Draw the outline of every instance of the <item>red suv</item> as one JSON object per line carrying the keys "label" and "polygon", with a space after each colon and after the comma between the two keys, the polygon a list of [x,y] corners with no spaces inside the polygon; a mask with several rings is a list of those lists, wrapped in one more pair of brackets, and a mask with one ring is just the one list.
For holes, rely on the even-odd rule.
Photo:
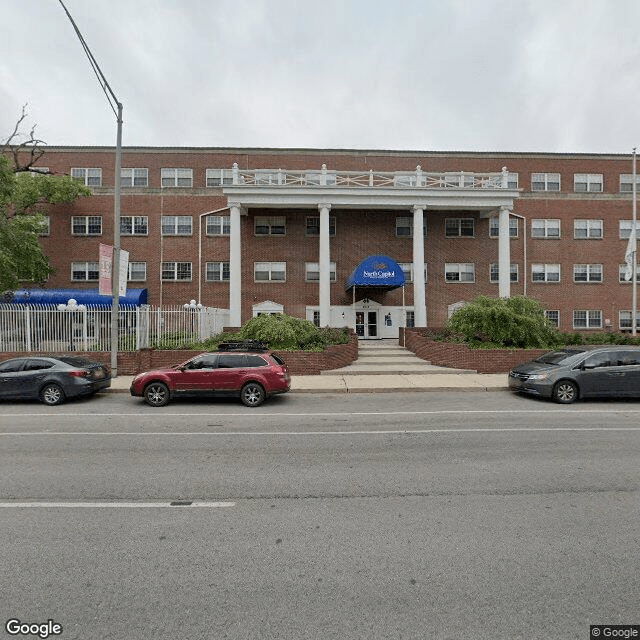
{"label": "red suv", "polygon": [[200,395],[210,395],[239,396],[246,406],[257,407],[270,395],[286,392],[290,390],[290,376],[283,360],[259,343],[242,341],[237,343],[222,343],[218,352],[201,354],[179,365],[141,373],[134,377],[130,389],[131,396],[144,397],[146,403],[154,407],[165,406],[172,397]]}

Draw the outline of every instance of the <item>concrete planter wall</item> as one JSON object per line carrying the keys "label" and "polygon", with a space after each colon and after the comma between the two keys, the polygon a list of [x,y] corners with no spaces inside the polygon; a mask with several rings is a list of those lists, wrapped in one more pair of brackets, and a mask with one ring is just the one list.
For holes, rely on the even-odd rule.
{"label": "concrete planter wall", "polygon": [[431,339],[428,334],[433,332],[433,329],[425,330],[417,328],[400,328],[400,343],[413,352],[422,359],[430,361],[432,365],[475,370],[481,373],[506,373],[519,363],[534,359],[540,355],[547,353],[550,349],[471,349],[463,344],[442,342]]}

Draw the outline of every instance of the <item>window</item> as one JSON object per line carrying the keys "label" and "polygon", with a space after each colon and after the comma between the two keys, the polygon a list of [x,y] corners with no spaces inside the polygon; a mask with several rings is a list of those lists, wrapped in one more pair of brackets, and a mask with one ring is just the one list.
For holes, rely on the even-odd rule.
{"label": "window", "polygon": [[599,239],[603,237],[603,220],[577,219],[574,222],[574,239]]}
{"label": "window", "polygon": [[72,232],[73,235],[102,235],[102,216],[73,216],[71,220]]}
{"label": "window", "polygon": [[[413,217],[409,216],[410,217],[396,217],[396,237],[413,237]],[[427,220],[423,216],[423,237],[427,237]]]}
{"label": "window", "polygon": [[532,264],[532,282],[560,282],[560,264]]}
{"label": "window", "polygon": [[516,172],[508,172],[508,188],[511,189],[518,189],[519,187],[519,174]]}
{"label": "window", "polygon": [[229,185],[233,184],[233,175],[231,169],[206,169],[206,187],[219,187],[225,185]]}
{"label": "window", "polygon": [[275,281],[286,281],[286,262],[254,262],[254,279],[256,282]]}
{"label": "window", "polygon": [[187,281],[191,280],[192,268],[192,262],[162,262],[162,281]]}
{"label": "window", "polygon": [[544,313],[545,316],[550,322],[554,327],[558,328],[559,326],[560,315],[559,310],[545,310]]}
{"label": "window", "polygon": [[601,264],[573,264],[573,274],[574,282],[597,282],[601,283],[603,280],[603,269]]}
{"label": "window", "polygon": [[602,328],[602,311],[598,310],[573,310],[573,328],[575,329],[588,328],[586,329],[595,328]]}
{"label": "window", "polygon": [[99,278],[99,262],[72,262],[71,267],[71,277],[72,281],[97,281]]}
{"label": "window", "polygon": [[[626,278],[627,264],[619,264],[619,282],[624,283],[631,282],[632,278],[632,274],[629,275],[629,279]],[[640,282],[640,265],[636,263],[636,282]]]}
{"label": "window", "polygon": [[279,184],[279,179],[278,172],[273,170],[265,169],[256,169],[255,172],[255,185],[275,185]]}
{"label": "window", "polygon": [[413,311],[406,311],[405,314],[405,326],[409,328],[414,327],[415,325],[415,312]]}
{"label": "window", "polygon": [[603,174],[574,174],[574,192],[603,192]]}
{"label": "window", "polygon": [[[632,329],[632,312],[629,310],[620,310],[619,313],[619,325],[620,329]],[[636,313],[636,329],[640,329],[640,313]]]}
{"label": "window", "polygon": [[148,168],[121,168],[121,187],[148,187]]}
{"label": "window", "polygon": [[534,238],[560,238],[560,219],[533,219],[531,222],[531,236]]}
{"label": "window", "polygon": [[474,219],[470,218],[447,218],[445,221],[445,237],[474,237]]}
{"label": "window", "polygon": [[[305,181],[307,185],[314,186],[318,186],[322,185],[322,172],[314,171],[307,171],[305,175]],[[325,185],[330,186],[336,185],[337,180],[335,172],[326,172],[324,175]]]}
{"label": "window", "polygon": [[[306,236],[320,236],[320,216],[306,216]],[[329,216],[329,235],[333,237],[336,235],[336,216]]]}
{"label": "window", "polygon": [[193,181],[193,169],[177,168],[163,168],[161,171],[161,187],[192,187]]}
{"label": "window", "polygon": [[[320,273],[319,263],[310,263],[306,262],[305,265],[305,280],[308,282],[318,282]],[[330,264],[330,281],[335,283],[336,279],[336,263],[332,261]]]}
{"label": "window", "polygon": [[162,235],[192,235],[192,216],[162,216],[161,224],[162,226]]}
{"label": "window", "polygon": [[120,229],[122,235],[148,235],[148,216],[121,216]]}
{"label": "window", "polygon": [[533,173],[531,180],[531,191],[560,191],[560,173]]}
{"label": "window", "polygon": [[445,263],[445,282],[475,282],[475,267],[474,263]]}
{"label": "window", "polygon": [[[633,174],[620,174],[620,192],[627,193],[631,193],[633,190]],[[636,189],[639,194],[640,192],[640,174],[636,174]]]}
{"label": "window", "polygon": [[285,235],[286,231],[286,217],[255,217],[255,235]]}
{"label": "window", "polygon": [[[499,238],[499,218],[494,216],[490,218],[489,223],[489,233],[490,237],[495,238]],[[518,237],[518,219],[510,216],[509,221],[509,236],[513,238],[514,237]]]}
{"label": "window", "polygon": [[71,168],[71,177],[90,187],[100,187],[102,183],[102,168]]}
{"label": "window", "polygon": [[[499,283],[499,267],[498,263],[492,263],[490,266],[490,283]],[[519,282],[519,272],[517,264],[512,263],[510,266],[510,282]]]}
{"label": "window", "polygon": [[206,216],[206,235],[230,235],[230,216],[212,216]]}
{"label": "window", "polygon": [[146,262],[128,262],[128,281],[146,281]]}
{"label": "window", "polygon": [[[405,278],[405,282],[409,283],[413,282],[413,263],[399,263],[399,267],[400,266],[404,274]],[[427,281],[427,265],[425,262],[424,267],[424,277],[426,283]]]}
{"label": "window", "polygon": [[43,223],[42,228],[38,235],[41,236],[49,236],[50,234],[50,216],[48,215],[44,215],[43,218]]}
{"label": "window", "polygon": [[227,261],[222,261],[218,262],[206,262],[206,282],[228,282],[230,279],[230,263]]}
{"label": "window", "polygon": [[[633,223],[633,220],[619,220],[619,237],[622,239],[629,239]],[[640,220],[636,220],[636,233],[639,234],[640,232]]]}

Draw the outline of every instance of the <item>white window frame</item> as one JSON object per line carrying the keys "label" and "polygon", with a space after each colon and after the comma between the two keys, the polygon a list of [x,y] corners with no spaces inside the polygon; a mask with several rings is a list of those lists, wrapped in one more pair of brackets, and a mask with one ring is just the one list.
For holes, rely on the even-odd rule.
{"label": "white window frame", "polygon": [[[630,235],[633,224],[633,220],[619,220],[619,239],[629,240]],[[640,220],[636,220],[636,234],[640,233]]]}
{"label": "white window frame", "polygon": [[[98,236],[102,235],[102,216],[90,216],[71,216],[71,234],[74,236]],[[99,231],[90,231],[91,227],[97,227],[99,221]],[[83,227],[84,230],[76,230],[77,227]]]}
{"label": "white window frame", "polygon": [[[620,330],[632,330],[632,314],[631,310],[619,310],[619,322],[618,322]],[[636,329],[640,329],[640,313],[636,313]]]}
{"label": "white window frame", "polygon": [[[543,264],[541,263],[531,264],[531,282],[537,284],[546,283],[544,284],[550,283],[555,284],[561,282],[561,265],[553,263]],[[536,276],[541,274],[544,278],[536,278]],[[557,279],[553,277],[557,274]]]}
{"label": "white window frame", "polygon": [[230,282],[230,261],[213,261],[206,263],[205,274],[205,282]]}
{"label": "white window frame", "polygon": [[508,189],[518,189],[519,187],[519,174],[516,172],[508,172],[508,179],[507,186],[508,184]]}
{"label": "white window frame", "polygon": [[[601,284],[603,281],[603,264],[590,264],[582,263],[573,265],[573,281],[578,284],[585,283],[597,283]],[[578,279],[577,276],[580,272],[586,274],[586,279]]]}
{"label": "white window frame", "polygon": [[[396,237],[403,238],[413,238],[413,216],[397,216],[395,220],[396,222],[395,233]],[[426,238],[428,234],[427,227],[427,219],[423,216],[423,237]],[[400,231],[406,229],[406,232]]]}
{"label": "white window frame", "polygon": [[[573,310],[573,329],[602,329],[603,325],[602,318],[602,310]],[[575,323],[578,317],[578,314],[584,314],[585,325]]]}
{"label": "white window frame", "polygon": [[[286,236],[286,216],[256,216],[254,219],[254,236]],[[267,232],[258,232],[258,227],[267,227]],[[282,232],[278,231],[282,227]]]}
{"label": "white window frame", "polygon": [[82,168],[76,167],[71,169],[71,178],[82,181],[85,186],[92,187],[102,187],[102,168]]}
{"label": "white window frame", "polygon": [[[315,283],[319,282],[320,274],[320,268],[319,263],[309,262],[305,262],[305,282]],[[333,260],[330,263],[330,282],[336,282],[336,264]]]}
{"label": "white window frame", "polygon": [[[499,282],[499,263],[491,263],[490,266],[489,281],[494,284]],[[519,283],[519,267],[517,263],[510,263],[510,283]]]}
{"label": "white window frame", "polygon": [[[408,263],[398,263],[402,270],[404,274],[405,278],[405,283],[413,283],[413,262]],[[424,263],[424,272],[425,284],[427,281],[428,270],[427,267],[427,263]]]}
{"label": "white window frame", "polygon": [[[192,262],[174,261],[161,262],[161,277],[163,282],[188,282],[192,280]],[[167,275],[172,275],[171,277],[167,277]]]}
{"label": "white window frame", "polygon": [[538,191],[557,192],[561,191],[561,174],[552,172],[538,172],[531,174],[531,191]]}
{"label": "white window frame", "polygon": [[[191,236],[193,232],[193,223],[192,216],[178,216],[166,215],[161,217],[161,232],[163,236]],[[186,227],[186,221],[189,220],[189,231],[180,231],[180,227]]]}
{"label": "white window frame", "polygon": [[[633,174],[620,174],[619,191],[622,193],[633,193]],[[640,174],[636,174],[636,190],[639,195],[640,193]]]}
{"label": "white window frame", "polygon": [[[603,239],[603,219],[574,219],[574,239],[582,240],[585,239]],[[578,230],[584,230],[585,235],[583,236],[578,234]]]}
{"label": "white window frame", "polygon": [[[475,283],[475,263],[445,263],[445,282],[449,283],[462,284]],[[451,277],[457,274],[457,278]]]}
{"label": "white window frame", "polygon": [[[499,238],[499,217],[493,215],[489,220],[489,237],[494,238]],[[519,235],[519,223],[518,218],[511,216],[509,218],[509,238],[517,238]]]}
{"label": "white window frame", "polygon": [[[531,219],[531,237],[537,239],[557,239],[561,238],[561,223],[560,219],[548,219],[545,218],[541,219]],[[557,234],[552,233],[557,229]],[[542,233],[536,233],[539,229]]]}
{"label": "white window frame", "polygon": [[335,186],[337,183],[337,175],[335,171],[326,172],[324,175],[325,177],[325,183],[326,184],[322,185],[322,178],[323,174],[322,171],[306,171],[304,180],[306,185],[311,186]]}
{"label": "white window frame", "polygon": [[[628,281],[625,277],[627,265],[624,263],[619,265],[619,283],[626,284],[624,283],[632,284],[632,276]],[[636,263],[636,282],[640,282],[640,264]]]}
{"label": "white window frame", "polygon": [[44,225],[43,229],[38,234],[38,236],[42,237],[46,237],[50,235],[50,216],[48,215],[43,215],[43,219]]}
{"label": "white window frame", "polygon": [[[305,235],[309,237],[319,237],[320,233],[320,216],[306,216],[305,221]],[[335,237],[336,233],[336,216],[329,216],[329,237]],[[317,229],[317,232],[314,230]],[[313,223],[317,222],[317,224]]]}
{"label": "white window frame", "polygon": [[128,264],[128,281],[137,282],[142,281],[146,281],[147,277],[147,263],[144,261],[130,261]]}
{"label": "white window frame", "polygon": [[[99,280],[99,263],[90,261],[78,261],[71,263],[71,281],[78,282],[93,282]],[[84,271],[85,277],[75,277],[74,272],[80,272]],[[90,274],[94,274],[95,277],[90,277]]]}
{"label": "white window frame", "polygon": [[[473,218],[463,217],[465,218],[445,218],[445,238],[471,238],[475,237],[475,219]],[[464,230],[468,230],[470,228],[472,234],[463,233]],[[454,227],[457,227],[457,233],[449,233],[450,230],[454,231]],[[469,228],[469,222],[471,223]]]}
{"label": "white window frame", "polygon": [[178,188],[191,188],[193,185],[193,169],[189,168],[161,168],[161,188],[168,188],[174,187]]}
{"label": "white window frame", "polygon": [[574,174],[574,192],[582,193],[591,192],[603,192],[603,174]]}
{"label": "white window frame", "polygon": [[215,188],[233,184],[233,169],[206,169],[206,187],[211,188]]}
{"label": "white window frame", "polygon": [[[120,234],[123,236],[148,236],[148,216],[121,216],[120,220],[121,222],[121,227]],[[123,230],[122,226],[127,220],[130,221],[130,231]],[[142,227],[145,231],[141,231]]]}
{"label": "white window frame", "polygon": [[[259,283],[282,282],[286,282],[286,262],[254,262],[254,282]],[[258,273],[266,274],[266,277],[258,277]],[[274,274],[278,274],[278,278],[273,276]],[[284,277],[279,277],[280,272]]]}
{"label": "white window frame", "polygon": [[206,217],[206,235],[211,236],[230,236],[230,215],[212,215]]}
{"label": "white window frame", "polygon": [[148,168],[121,168],[121,186],[127,188],[140,187],[138,188],[148,187]]}
{"label": "white window frame", "polygon": [[[545,310],[544,313],[545,317],[558,329],[560,325],[560,310]],[[550,314],[554,314],[553,316]]]}

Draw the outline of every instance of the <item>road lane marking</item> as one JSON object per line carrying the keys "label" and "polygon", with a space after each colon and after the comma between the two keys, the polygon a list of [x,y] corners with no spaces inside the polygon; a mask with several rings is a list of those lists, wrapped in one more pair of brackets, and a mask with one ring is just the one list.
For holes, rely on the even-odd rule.
{"label": "road lane marking", "polygon": [[0,436],[132,436],[136,437],[145,436],[278,436],[315,436],[338,435],[367,435],[422,434],[502,432],[506,433],[513,432],[616,432],[620,431],[629,432],[640,432],[640,427],[508,427],[498,428],[453,428],[378,430],[350,430],[294,431],[216,431],[148,432],[78,432],[68,431],[64,432],[56,431],[26,432],[0,432]]}
{"label": "road lane marking", "polygon": [[63,502],[31,501],[29,502],[0,502],[0,508],[167,508],[178,509],[201,508],[224,508],[237,506],[235,502],[181,501],[178,501],[173,503],[169,502],[121,502],[117,501],[101,502]]}

